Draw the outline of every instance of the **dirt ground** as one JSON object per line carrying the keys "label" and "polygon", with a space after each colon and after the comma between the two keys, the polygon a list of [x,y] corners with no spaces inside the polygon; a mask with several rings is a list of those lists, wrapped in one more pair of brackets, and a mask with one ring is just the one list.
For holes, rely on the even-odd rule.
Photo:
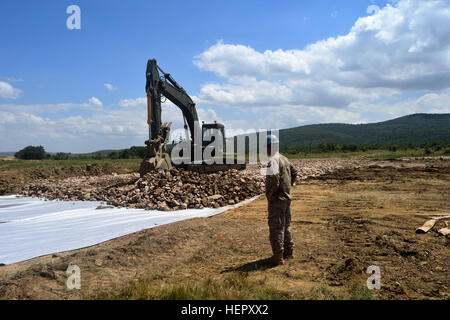
{"label": "dirt ground", "polygon": [[[444,226],[443,221],[426,234],[416,234],[414,230],[431,217],[450,214],[450,161],[437,159],[401,161],[372,161],[359,168],[344,168],[331,173],[301,181],[293,190],[292,213],[292,230],[296,246],[294,259],[285,261],[285,265],[270,268],[264,263],[271,253],[268,239],[267,204],[264,196],[244,206],[214,217],[189,220],[142,231],[83,249],[40,257],[19,263],[0,267],[0,298],[9,299],[147,298],[178,298],[181,287],[195,298],[199,290],[208,286],[223,289],[209,292],[206,298],[364,299],[450,299],[450,254],[448,238],[438,235],[436,230]],[[81,270],[81,290],[67,290],[66,285],[68,264],[78,265]],[[381,271],[381,289],[370,291],[364,286],[369,275],[364,272],[371,265],[378,265]]]}
{"label": "dirt ground", "polygon": [[[22,188],[24,186],[39,179],[61,179],[78,176],[99,176],[112,173],[127,173],[126,169],[115,166],[107,166],[94,163],[88,165],[64,167],[49,167],[27,168],[10,168],[8,167],[4,168],[0,167],[0,195],[5,195],[18,193]],[[12,159],[8,159],[3,158],[2,161],[12,161]]]}

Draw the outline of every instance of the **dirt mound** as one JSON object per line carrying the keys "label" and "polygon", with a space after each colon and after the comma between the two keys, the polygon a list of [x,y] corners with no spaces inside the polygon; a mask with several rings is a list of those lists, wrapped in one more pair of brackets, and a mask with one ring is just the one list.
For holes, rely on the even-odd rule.
{"label": "dirt mound", "polygon": [[400,161],[388,161],[370,165],[363,167],[344,168],[337,170],[331,170],[320,175],[308,177],[310,179],[327,180],[331,181],[331,180],[344,182],[357,181],[402,181],[406,182],[415,179],[426,179],[432,176],[441,179],[445,179],[450,172],[450,168],[448,166],[446,161],[437,159],[431,162],[417,163],[413,166],[408,164],[398,163]]}
{"label": "dirt mound", "polygon": [[243,176],[236,170],[232,170],[209,174],[173,169],[156,172],[150,172],[141,178],[136,174],[114,175],[99,177],[76,177],[63,180],[41,180],[26,187],[21,191],[22,195],[44,197],[48,199],[75,200],[91,200],[104,201],[108,204],[120,207],[139,208],[168,211],[190,208],[219,207],[236,203],[263,193],[264,189],[263,176],[253,177]]}
{"label": "dirt mound", "polygon": [[348,258],[344,258],[341,260],[331,264],[326,270],[327,272],[326,278],[329,280],[332,285],[342,285],[343,280],[348,280],[358,275],[364,274],[364,271],[357,260],[353,256]]}
{"label": "dirt mound", "polygon": [[0,195],[4,195],[17,193],[21,190],[23,186],[31,182],[42,179],[62,179],[77,176],[99,176],[112,173],[113,172],[124,172],[126,171],[108,164],[100,165],[95,163],[80,166],[60,167],[51,167],[43,166],[38,168],[20,169],[11,169],[0,172]]}

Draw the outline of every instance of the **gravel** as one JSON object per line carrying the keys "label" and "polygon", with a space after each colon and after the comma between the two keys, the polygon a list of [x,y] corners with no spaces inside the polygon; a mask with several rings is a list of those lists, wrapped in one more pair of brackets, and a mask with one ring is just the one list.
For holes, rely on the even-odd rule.
{"label": "gravel", "polygon": [[[63,179],[45,179],[39,180],[23,188],[19,194],[28,196],[71,201],[81,200],[88,201],[104,201],[108,205],[119,207],[139,208],[166,211],[193,208],[200,209],[206,207],[216,208],[237,203],[264,193],[264,177],[261,173],[262,165],[248,165],[244,171],[231,170],[208,174],[188,171],[174,168],[157,172],[150,172],[141,178],[138,173],[128,174],[112,174],[100,176],[80,176]],[[291,160],[298,170],[297,182],[313,177],[319,176],[339,169],[362,166],[364,161],[348,159],[295,159]]]}

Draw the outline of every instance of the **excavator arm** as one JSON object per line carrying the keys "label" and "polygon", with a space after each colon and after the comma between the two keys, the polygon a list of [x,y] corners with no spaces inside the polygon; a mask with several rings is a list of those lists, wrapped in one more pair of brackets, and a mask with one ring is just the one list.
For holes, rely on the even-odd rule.
{"label": "excavator arm", "polygon": [[198,117],[194,102],[192,100],[185,92],[178,89],[167,82],[161,82],[161,92],[164,96],[181,109],[182,113],[186,120],[190,132],[191,138],[191,142],[194,138],[194,132],[200,132],[198,125]]}
{"label": "excavator arm", "polygon": [[[151,134],[150,139],[155,139],[159,136],[161,136],[161,95],[164,96],[181,109],[181,110],[189,128],[191,141],[194,141],[194,132],[200,132],[198,125],[198,117],[194,102],[182,87],[172,78],[170,74],[165,73],[157,64],[155,59],[150,59],[147,64],[146,81],[146,85],[148,112],[148,119],[147,123],[151,126]],[[161,78],[159,71],[163,74],[164,78]]]}
{"label": "excavator arm", "polygon": [[147,64],[146,77],[146,86],[145,86],[147,97],[147,116],[148,114],[147,122],[149,126],[149,140],[154,139],[158,137],[161,133],[161,97],[158,92],[158,88],[160,79],[159,74],[157,69],[156,60],[150,59]]}

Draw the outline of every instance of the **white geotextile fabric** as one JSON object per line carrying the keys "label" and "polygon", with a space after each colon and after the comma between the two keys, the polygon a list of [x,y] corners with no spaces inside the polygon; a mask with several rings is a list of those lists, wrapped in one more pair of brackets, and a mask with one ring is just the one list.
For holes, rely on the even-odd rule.
{"label": "white geotextile fabric", "polygon": [[20,197],[14,196],[0,196],[0,263],[9,264],[48,254],[81,248],[89,246],[141,230],[178,221],[199,217],[209,217],[223,212],[233,206],[218,208],[191,209],[165,212],[159,211],[146,211],[142,209],[111,208],[101,209],[96,209],[100,202],[94,201],[52,201],[28,197]]}

